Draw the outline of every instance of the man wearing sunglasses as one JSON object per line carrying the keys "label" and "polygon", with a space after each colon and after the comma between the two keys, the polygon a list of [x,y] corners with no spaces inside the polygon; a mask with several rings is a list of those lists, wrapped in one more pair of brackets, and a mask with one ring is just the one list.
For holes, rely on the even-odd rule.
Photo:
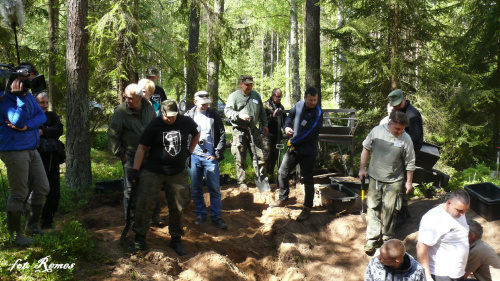
{"label": "man wearing sunglasses", "polygon": [[276,88],[272,91],[272,95],[267,102],[264,103],[264,107],[266,110],[269,132],[263,139],[264,145],[264,155],[266,160],[267,166],[268,175],[271,175],[272,178],[274,174],[274,169],[276,165],[278,158],[278,150],[275,146],[280,143],[282,138],[282,133],[284,121],[287,115],[284,112],[285,109],[281,103],[282,95],[283,95],[281,89]]}

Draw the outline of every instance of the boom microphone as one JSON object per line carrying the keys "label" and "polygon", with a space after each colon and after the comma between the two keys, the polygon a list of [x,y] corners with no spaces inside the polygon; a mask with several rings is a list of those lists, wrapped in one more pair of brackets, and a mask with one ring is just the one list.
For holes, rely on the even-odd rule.
{"label": "boom microphone", "polygon": [[21,26],[24,22],[24,8],[21,0],[3,0],[0,6],[0,11],[4,19],[5,23],[13,29],[15,37],[15,42],[17,55],[18,65],[20,62],[19,49],[18,44],[16,26]]}
{"label": "boom microphone", "polygon": [[4,21],[9,27],[13,27],[14,25],[19,26],[21,26],[24,22],[24,8],[21,0],[3,0],[0,6],[0,11],[4,19]]}

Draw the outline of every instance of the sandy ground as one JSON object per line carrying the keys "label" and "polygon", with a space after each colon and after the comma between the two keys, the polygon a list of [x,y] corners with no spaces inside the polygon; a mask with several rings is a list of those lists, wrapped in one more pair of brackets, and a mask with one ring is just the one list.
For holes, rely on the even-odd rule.
{"label": "sandy ground", "polygon": [[[81,280],[358,280],[363,280],[366,266],[371,257],[366,255],[363,250],[365,242],[365,227],[359,213],[344,215],[333,214],[322,207],[314,207],[310,220],[300,223],[295,220],[301,210],[303,199],[302,188],[292,188],[290,204],[286,207],[278,208],[266,208],[269,202],[277,193],[263,195],[254,187],[247,192],[240,192],[235,185],[227,185],[222,187],[223,218],[230,228],[226,230],[217,229],[208,222],[201,227],[194,224],[196,218],[192,201],[185,213],[185,234],[183,244],[188,254],[179,258],[174,251],[168,247],[169,240],[168,227],[151,227],[147,237],[150,251],[133,254],[126,253],[126,249],[120,247],[118,241],[124,225],[122,198],[122,194],[97,194],[85,208],[80,218],[85,227],[91,230],[99,242],[98,246],[110,256],[109,263],[94,266],[98,267],[90,277],[87,270],[77,268],[76,277]],[[420,218],[425,212],[443,201],[443,199],[410,200],[410,210],[413,216],[405,225],[397,229],[397,238],[403,240],[410,254],[416,257],[415,248]],[[467,214],[467,218],[473,218],[482,224],[485,229],[483,239],[500,253],[500,221],[488,222],[471,210]],[[161,216],[163,221],[168,222],[168,208],[164,205]],[[127,244],[131,245],[134,236],[131,230],[127,238]],[[208,206],[208,192],[205,197]]]}

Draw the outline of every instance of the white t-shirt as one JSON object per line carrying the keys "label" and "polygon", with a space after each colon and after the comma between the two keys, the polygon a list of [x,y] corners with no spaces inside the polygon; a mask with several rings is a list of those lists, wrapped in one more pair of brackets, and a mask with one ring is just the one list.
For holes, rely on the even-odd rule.
{"label": "white t-shirt", "polygon": [[198,131],[200,131],[200,137],[199,142],[196,146],[193,154],[203,157],[207,157],[213,155],[214,155],[214,148],[213,137],[211,134],[211,130],[213,126],[214,119],[208,117],[206,112],[200,112],[196,111],[194,116],[194,120],[198,125]]}
{"label": "white t-shirt", "polygon": [[429,265],[431,273],[437,276],[447,276],[453,278],[460,278],[465,274],[465,270],[469,249],[469,245],[468,238],[469,228],[464,215],[456,219],[446,212],[442,204],[430,210],[422,217],[419,229],[418,242],[428,245]]}

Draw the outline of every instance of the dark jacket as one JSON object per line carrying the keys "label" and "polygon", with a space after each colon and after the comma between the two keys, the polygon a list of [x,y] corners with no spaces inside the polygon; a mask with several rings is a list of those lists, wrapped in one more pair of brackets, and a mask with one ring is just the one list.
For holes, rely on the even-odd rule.
{"label": "dark jacket", "polygon": [[[63,126],[58,115],[54,112],[47,111],[45,113],[47,120],[39,129],[42,130],[42,134],[40,138],[42,142],[42,139],[51,138],[57,140],[63,133]],[[42,152],[39,147],[38,150],[43,161],[46,169],[47,175],[53,169],[57,169],[57,175],[59,175],[59,151],[53,152]],[[49,163],[46,166],[45,163]]]}
{"label": "dark jacket", "polygon": [[420,151],[423,143],[423,124],[421,115],[419,111],[411,104],[409,100],[406,100],[405,107],[399,110],[407,114],[409,121],[409,126],[406,127],[405,130],[410,136],[412,140],[415,152]]}
{"label": "dark jacket", "polygon": [[[266,111],[269,132],[268,132],[267,136],[269,139],[277,141],[278,140],[278,135],[282,133],[283,126],[287,115],[284,111],[285,110],[282,104],[278,104],[274,103],[271,96],[271,98],[263,104]],[[279,108],[280,110],[276,117],[273,117],[274,111]],[[279,124],[278,118],[281,118],[281,124]],[[279,125],[282,128],[278,128]],[[281,139],[280,135],[279,139]]]}
{"label": "dark jacket", "polygon": [[[4,92],[0,92],[0,96],[3,96],[0,102],[0,151],[16,151],[36,149],[39,145],[39,133],[38,129],[42,124],[46,122],[46,118],[45,114],[38,104],[33,96],[29,92],[23,96],[17,96],[7,92],[4,97]],[[8,127],[5,121],[9,121],[17,128],[29,127],[26,131],[20,131]]]}
{"label": "dark jacket", "polygon": [[[214,139],[214,152],[218,162],[224,161],[224,152],[226,144],[226,138],[224,125],[222,120],[220,116],[216,113],[214,109],[208,107],[207,112],[208,117],[214,119],[214,125],[212,128],[211,133]],[[184,114],[194,119],[194,117],[196,110],[196,105]]]}
{"label": "dark jacket", "polygon": [[322,111],[318,105],[310,109],[306,108],[304,100],[298,102],[290,111],[285,121],[284,127],[292,127],[292,119],[294,124],[293,128],[294,132],[292,138],[290,139],[290,143],[299,155],[317,155],[317,149],[319,136],[319,132],[322,126],[323,120]]}
{"label": "dark jacket", "polygon": [[144,98],[141,101],[141,110],[132,110],[127,107],[125,101],[116,107],[110,122],[107,133],[109,141],[110,148],[113,154],[121,159],[126,154],[132,157],[135,155],[142,134],[147,125],[157,116],[152,105],[149,101]]}
{"label": "dark jacket", "polygon": [[47,120],[39,129],[41,129],[43,134],[40,138],[51,138],[58,139],[63,133],[63,125],[60,120],[58,116],[55,112],[47,111],[45,113]]}

